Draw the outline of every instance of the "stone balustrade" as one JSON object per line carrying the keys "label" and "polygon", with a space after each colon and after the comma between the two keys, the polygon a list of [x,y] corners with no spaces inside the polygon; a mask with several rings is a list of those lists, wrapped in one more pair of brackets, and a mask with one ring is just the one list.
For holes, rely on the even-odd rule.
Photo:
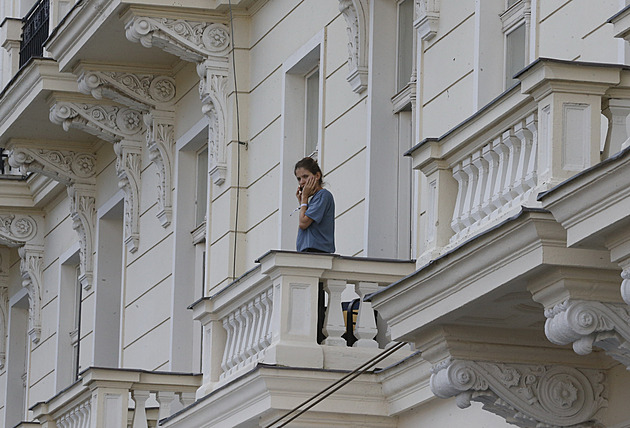
{"label": "stone balustrade", "polygon": [[[260,265],[223,289],[191,305],[196,319],[202,322],[204,333],[203,365],[204,383],[197,393],[198,398],[250,371],[260,363],[296,367],[347,369],[357,363],[353,359],[346,368],[335,353],[343,354],[350,344],[362,358],[374,355],[389,344],[386,324],[378,322],[370,302],[363,301],[363,297],[411,273],[415,266],[413,261],[390,261],[345,257],[328,254],[308,254],[284,251],[271,251],[259,260]],[[349,295],[359,300],[356,322],[350,339],[341,302],[347,302]]]}
{"label": "stone balustrade", "polygon": [[81,373],[80,380],[48,401],[36,404],[33,408],[33,417],[42,426],[49,428],[144,428],[156,425],[158,420],[169,416],[194,402],[195,392],[200,383],[201,375],[159,372],[126,369],[90,368]]}

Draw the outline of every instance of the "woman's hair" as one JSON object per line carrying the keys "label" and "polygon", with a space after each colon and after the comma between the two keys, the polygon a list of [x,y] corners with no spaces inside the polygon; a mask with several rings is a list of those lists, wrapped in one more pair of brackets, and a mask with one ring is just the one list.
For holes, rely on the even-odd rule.
{"label": "woman's hair", "polygon": [[310,157],[305,157],[299,161],[295,164],[294,171],[294,175],[298,168],[303,168],[315,175],[320,172],[319,184],[322,185],[323,183],[323,174],[316,160]]}

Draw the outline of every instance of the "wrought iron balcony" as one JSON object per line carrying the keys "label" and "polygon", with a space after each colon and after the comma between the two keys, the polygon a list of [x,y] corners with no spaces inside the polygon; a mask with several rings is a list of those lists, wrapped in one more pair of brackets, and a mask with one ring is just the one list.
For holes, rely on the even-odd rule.
{"label": "wrought iron balcony", "polygon": [[39,0],[31,9],[23,19],[23,27],[22,40],[20,45],[19,66],[21,69],[32,57],[41,57],[43,54],[43,45],[48,36],[49,26],[49,0]]}

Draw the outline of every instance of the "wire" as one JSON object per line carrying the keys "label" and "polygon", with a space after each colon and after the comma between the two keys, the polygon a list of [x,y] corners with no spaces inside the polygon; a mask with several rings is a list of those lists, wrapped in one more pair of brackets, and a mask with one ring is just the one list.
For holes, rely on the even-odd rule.
{"label": "wire", "polygon": [[240,134],[240,121],[238,97],[238,93],[235,57],[234,32],[231,0],[229,0],[230,33],[232,49],[232,67],[234,84],[235,102],[236,117],[237,137],[237,177],[236,190],[235,213],[234,238],[232,277],[236,278],[235,270],[236,268],[237,253],[238,231],[239,198],[240,194],[240,169],[241,165],[240,150],[241,143]]}
{"label": "wire", "polygon": [[[406,342],[401,342],[390,348],[385,350],[362,365],[338,380],[326,388],[307,400],[303,402],[287,413],[264,427],[271,428],[284,419],[293,414],[295,414],[274,428],[282,428],[295,419],[353,380],[363,374],[373,366],[394,353],[406,345]],[[302,409],[297,411],[304,406],[307,406]]]}

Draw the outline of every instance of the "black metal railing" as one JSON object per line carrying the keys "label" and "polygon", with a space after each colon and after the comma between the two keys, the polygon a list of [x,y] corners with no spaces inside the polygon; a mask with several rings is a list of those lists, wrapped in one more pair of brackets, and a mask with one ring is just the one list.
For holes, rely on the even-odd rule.
{"label": "black metal railing", "polygon": [[23,25],[22,38],[20,46],[19,63],[20,68],[25,64],[33,57],[39,57],[43,56],[43,45],[48,36],[49,26],[49,0],[39,0],[23,19]]}
{"label": "black metal railing", "polygon": [[10,174],[11,169],[10,166],[7,161],[8,155],[5,150],[6,149],[0,148],[0,175]]}

